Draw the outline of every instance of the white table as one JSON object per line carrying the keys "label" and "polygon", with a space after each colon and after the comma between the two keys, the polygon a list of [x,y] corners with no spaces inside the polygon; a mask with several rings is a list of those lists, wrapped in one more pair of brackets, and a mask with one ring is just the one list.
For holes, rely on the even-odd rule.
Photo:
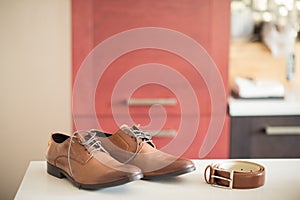
{"label": "white table", "polygon": [[17,193],[15,199],[21,200],[25,199],[32,200],[37,199],[41,200],[46,199],[64,199],[68,200],[85,199],[109,200],[111,199],[146,200],[183,199],[212,200],[227,200],[234,199],[245,200],[249,199],[253,200],[257,199],[268,200],[300,200],[300,159],[257,159],[252,161],[257,162],[265,166],[266,170],[266,182],[264,186],[254,189],[244,190],[232,189],[232,190],[213,187],[205,183],[203,176],[204,169],[209,163],[221,161],[205,160],[194,160],[197,170],[191,173],[167,180],[155,181],[147,181],[139,180],[124,185],[92,191],[88,191],[76,188],[66,179],[59,179],[47,174],[45,161],[31,161]]}

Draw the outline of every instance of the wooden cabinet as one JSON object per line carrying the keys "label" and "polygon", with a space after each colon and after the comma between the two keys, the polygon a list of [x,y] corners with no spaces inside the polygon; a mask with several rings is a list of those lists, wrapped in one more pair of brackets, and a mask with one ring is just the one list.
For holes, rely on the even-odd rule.
{"label": "wooden cabinet", "polygon": [[[191,145],[186,151],[184,155],[190,158],[198,158],[200,149],[212,118],[221,116],[217,113],[212,113],[210,95],[207,83],[197,72],[189,61],[171,52],[152,48],[134,50],[120,56],[111,63],[102,75],[95,91],[95,111],[102,129],[113,133],[119,127],[115,121],[116,117],[126,123],[130,122],[129,117],[124,111],[128,109],[130,116],[136,124],[146,125],[155,119],[159,121],[162,116],[154,111],[153,115],[149,116],[149,106],[127,105],[128,99],[163,99],[172,103],[163,105],[167,118],[161,130],[171,134],[179,130],[180,122],[183,116],[192,122],[195,117],[195,110],[200,110],[200,120],[196,135]],[[141,0],[72,0],[72,39],[73,83],[84,59],[88,56],[92,49],[102,42],[114,35],[134,28],[153,27],[159,27],[176,31],[193,39],[205,49],[218,68],[218,72],[221,76],[226,96],[228,85],[228,70],[230,15],[230,1],[206,0],[187,0],[183,1],[165,0],[161,1]],[[112,102],[112,95],[118,81],[131,70],[146,63],[158,63],[170,67],[186,79],[197,97],[198,107],[188,107],[193,105],[187,105],[189,112],[183,113],[178,98],[172,89],[159,84],[153,83],[142,85],[129,94],[126,88],[118,93],[119,99]],[[222,131],[215,146],[205,158],[227,158],[229,153],[229,134],[228,127],[229,119],[227,115]],[[171,141],[174,137],[156,137],[155,142],[160,149]],[[73,112],[73,116],[79,117],[89,123],[90,112]],[[175,81],[171,85],[179,92],[187,89]],[[130,80],[130,84],[139,84],[138,80],[146,77],[137,75]],[[158,76],[156,70],[148,73],[147,78]],[[95,78],[92,74],[88,74],[86,78],[87,82]],[[205,77],[210,83],[214,82],[213,77]],[[163,78],[167,79],[170,77],[159,74]],[[174,44],[178,42],[173,40]]]}
{"label": "wooden cabinet", "polygon": [[300,157],[300,150],[299,146],[300,142],[300,116],[255,116],[251,117],[231,117],[231,132],[230,155],[231,158],[296,158]]}

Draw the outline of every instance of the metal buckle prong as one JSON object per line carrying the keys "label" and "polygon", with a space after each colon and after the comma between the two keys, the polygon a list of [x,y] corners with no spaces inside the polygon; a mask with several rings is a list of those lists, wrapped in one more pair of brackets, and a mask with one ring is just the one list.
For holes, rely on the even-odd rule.
{"label": "metal buckle prong", "polygon": [[[221,188],[232,189],[233,187],[233,179],[234,171],[221,170],[221,171],[225,171],[230,173],[230,178],[226,178],[221,176],[211,175],[211,178],[219,179],[224,180],[229,182],[229,186],[225,186],[219,185],[215,183],[211,184],[212,186]],[[220,172],[220,169],[216,169],[219,170]]]}

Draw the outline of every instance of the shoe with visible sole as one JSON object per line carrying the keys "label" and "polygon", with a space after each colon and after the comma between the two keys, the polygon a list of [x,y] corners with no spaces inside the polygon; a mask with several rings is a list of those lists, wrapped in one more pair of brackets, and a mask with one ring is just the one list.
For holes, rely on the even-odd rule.
{"label": "shoe with visible sole", "polygon": [[123,163],[130,164],[136,166],[141,169],[144,176],[143,179],[149,180],[166,178],[180,175],[188,173],[193,171],[196,169],[194,164],[191,160],[183,158],[178,158],[172,155],[163,152],[158,150],[155,146],[151,139],[150,135],[145,132],[140,130],[137,126],[130,127],[123,125],[115,134],[111,134],[102,132],[94,129],[90,131],[96,134],[104,148],[108,150],[114,158]]}
{"label": "shoe with visible sole", "polygon": [[111,157],[109,153],[103,148],[100,141],[95,136],[95,134],[87,131],[79,131],[69,136],[62,133],[53,133],[49,140],[46,152],[47,166],[47,173],[58,178],[66,178],[74,185],[79,188],[90,190],[92,190],[124,184],[136,180],[141,179],[143,176],[140,169],[138,167],[127,164],[123,164]]}

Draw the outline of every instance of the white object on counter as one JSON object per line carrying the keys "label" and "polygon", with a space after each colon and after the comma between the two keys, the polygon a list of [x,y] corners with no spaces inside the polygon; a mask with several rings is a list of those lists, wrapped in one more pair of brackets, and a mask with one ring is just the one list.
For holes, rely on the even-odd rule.
{"label": "white object on counter", "polygon": [[205,182],[203,175],[205,167],[210,164],[224,161],[226,160],[194,160],[195,164],[197,168],[194,172],[170,179],[157,181],[147,181],[139,180],[124,185],[92,191],[83,190],[75,187],[65,179],[59,179],[47,174],[45,161],[31,161],[17,193],[15,199],[18,200],[28,199],[33,200],[62,199],[66,200],[83,199],[95,200],[104,199],[111,199],[109,200],[120,199],[136,200],[171,199],[176,200],[189,199],[202,200],[200,199],[229,200],[246,200],[265,199],[280,200],[284,199],[293,200],[300,200],[300,192],[299,188],[300,182],[300,159],[249,159],[246,161],[256,162],[264,166],[266,171],[266,178],[265,185],[259,188],[242,190],[240,189],[224,189],[213,187]]}
{"label": "white object on counter", "polygon": [[283,99],[238,99],[230,97],[228,102],[229,106],[229,112],[230,116],[285,116],[300,115],[300,88],[287,88],[285,94],[285,98]]}
{"label": "white object on counter", "polygon": [[285,94],[285,90],[283,84],[280,83],[276,81],[262,80],[254,80],[245,78],[237,77],[235,79],[235,86],[233,89],[234,93],[238,95],[241,98],[283,98]]}

